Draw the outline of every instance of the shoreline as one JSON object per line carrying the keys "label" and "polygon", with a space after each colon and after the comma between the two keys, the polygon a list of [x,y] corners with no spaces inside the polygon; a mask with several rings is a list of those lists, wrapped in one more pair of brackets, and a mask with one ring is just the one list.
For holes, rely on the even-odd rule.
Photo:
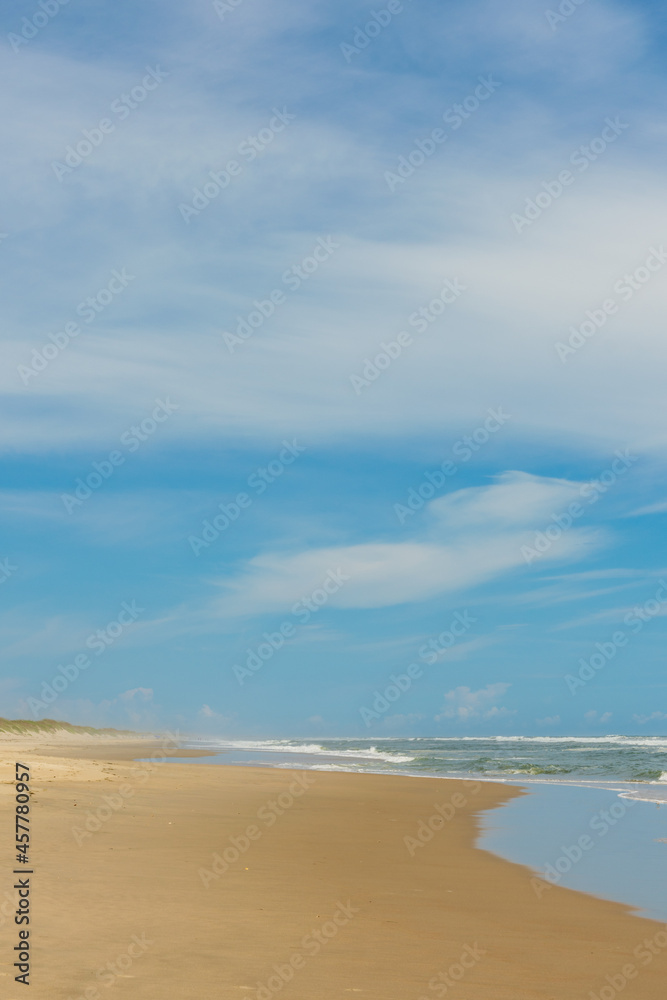
{"label": "shoreline", "polygon": [[[586,788],[613,791],[621,797],[658,805],[667,804],[667,781],[632,780],[623,778],[588,778],[515,773],[508,775],[489,775],[475,771],[441,774],[402,770],[376,770],[369,768],[354,770],[341,766],[317,764],[309,766],[292,759],[301,756],[307,757],[308,753],[291,752],[287,761],[280,764],[245,762],[216,762],[216,766],[264,767],[278,770],[303,769],[324,773],[368,774],[453,781],[473,780],[486,783],[515,786],[520,788],[533,786]],[[168,758],[212,758],[222,755],[222,751],[213,747],[201,748],[174,745],[194,742],[192,737],[169,734],[143,734],[123,735],[110,740],[108,736],[80,736],[67,733],[31,735],[1,733],[0,738],[0,752],[20,743],[45,756],[73,756],[80,759],[97,759],[100,755],[110,757],[114,760],[142,760],[140,754],[147,750],[158,750]],[[662,794],[649,795],[647,789],[660,790]],[[67,753],[68,747],[77,753]],[[276,758],[281,753],[274,750]]]}
{"label": "shoreline", "polygon": [[[478,774],[425,774],[405,770],[398,772],[367,769],[355,773],[391,775],[395,777],[501,784],[513,787],[526,794],[506,804],[510,806],[509,814],[494,818],[494,809],[480,816],[481,830],[475,842],[477,848],[489,851],[503,859],[530,867],[536,876],[565,887],[629,906],[640,916],[667,922],[667,905],[655,884],[655,872],[664,868],[664,849],[655,845],[667,843],[663,818],[647,811],[646,805],[667,805],[667,789],[660,783],[539,777],[498,779]],[[616,825],[633,803],[643,803],[635,822],[622,822],[620,832]],[[574,819],[586,846],[584,851],[569,839]],[[598,823],[595,833],[614,831],[603,845],[589,835],[589,827]],[[235,765],[212,755],[198,762],[223,767]],[[561,841],[554,842],[554,830],[560,827],[560,813],[567,815],[569,823],[561,832]],[[660,787],[661,798],[645,790],[651,785]],[[525,800],[534,798],[541,806],[527,809]],[[176,750],[174,763],[185,763],[189,759],[180,757]],[[623,860],[620,867],[614,855],[620,848]],[[284,762],[273,766],[278,770],[289,770]],[[336,773],[350,773],[350,769],[343,767]],[[319,765],[311,764],[310,768],[317,774]],[[235,766],[252,767],[259,765],[247,763]],[[605,806],[612,810],[606,820]],[[592,860],[588,852],[597,847]],[[585,807],[582,811],[582,796],[585,792]],[[336,771],[335,765],[328,765],[327,770]],[[523,816],[524,822],[517,822],[517,816]],[[535,844],[542,846],[536,854]],[[296,767],[293,759],[288,766]]]}
{"label": "shoreline", "polygon": [[[430,1000],[462,970],[455,995],[466,1000],[566,1000],[598,994],[623,967],[637,967],[623,992],[628,999],[656,1000],[664,995],[667,949],[660,947],[645,965],[641,956],[642,940],[667,940],[663,923],[636,916],[632,907],[540,881],[529,867],[507,861],[477,846],[482,814],[527,794],[504,783],[441,779],[438,785],[414,776],[187,763],[171,768],[143,765],[128,755],[150,748],[165,753],[158,740],[49,745],[0,740],[3,777],[0,794],[10,797],[15,748],[31,756],[35,826],[35,884],[40,890],[34,930],[33,995],[56,1000],[97,1000],[108,995],[96,975],[112,960],[127,953],[134,937],[151,942],[121,975],[113,975],[114,995],[140,1000],[225,995],[267,1000],[279,994],[287,1000],[338,1000],[346,993],[358,992],[368,1000]],[[9,832],[0,842],[3,870],[9,870]]]}
{"label": "shoreline", "polygon": [[[292,766],[292,759],[300,757],[304,759],[312,758],[316,762],[309,766],[314,770],[330,770],[342,773],[366,773],[413,777],[430,777],[448,780],[475,780],[503,784],[528,785],[568,785],[574,787],[606,789],[617,792],[622,796],[657,804],[667,803],[667,782],[658,780],[635,780],[619,777],[605,777],[591,778],[559,776],[554,778],[547,773],[541,774],[518,772],[490,775],[472,770],[467,772],[429,773],[422,771],[380,769],[376,770],[371,767],[357,768],[322,764],[322,759],[331,759],[336,757],[335,751],[328,751],[327,756],[316,756],[308,750],[299,751],[295,745],[288,753],[278,745],[280,741],[266,741],[275,743],[274,748],[261,750],[248,748],[247,741],[239,741],[242,752],[249,756],[260,752],[272,754],[278,761],[283,754],[283,764],[273,764],[265,762],[237,761],[229,762],[235,766],[267,766],[284,767],[287,762]],[[216,749],[211,739],[209,748],[201,756],[221,756],[230,751],[233,741]],[[380,742],[379,738],[351,738],[339,738],[351,742]],[[653,789],[655,794],[638,794],[648,788]],[[199,741],[186,737],[183,742],[192,744]],[[395,742],[405,742],[401,737],[395,737]],[[357,759],[371,759],[359,754]],[[391,742],[391,738],[383,738],[383,742]],[[337,758],[341,763],[345,758],[341,755]]]}
{"label": "shoreline", "polygon": [[[667,804],[667,787],[664,782],[630,781],[623,779],[578,779],[556,778],[515,775],[511,777],[492,776],[472,771],[467,773],[447,774],[431,774],[423,772],[380,770],[367,769],[354,771],[348,768],[331,766],[324,770],[316,765],[309,767],[290,762],[289,766],[276,764],[234,763],[203,761],[222,767],[258,767],[280,770],[311,770],[316,773],[366,774],[390,776],[398,778],[412,778],[451,781],[465,781],[474,780],[478,782],[529,788],[533,786],[544,787],[566,787],[615,792],[620,797],[657,805]],[[176,751],[167,755],[174,758],[198,757],[205,758],[216,756],[213,752],[194,751],[180,752]],[[659,797],[640,796],[637,792],[647,786],[663,790],[664,794]]]}

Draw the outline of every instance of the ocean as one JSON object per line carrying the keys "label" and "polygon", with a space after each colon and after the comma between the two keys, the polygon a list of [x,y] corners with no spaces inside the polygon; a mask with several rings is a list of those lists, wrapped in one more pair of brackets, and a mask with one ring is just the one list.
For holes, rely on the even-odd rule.
{"label": "ocean", "polygon": [[369,738],[247,740],[196,739],[188,741],[187,747],[208,749],[221,757],[218,762],[327,770],[338,770],[453,777],[482,777],[495,780],[514,779],[567,782],[632,782],[638,785],[632,793],[656,801],[667,801],[667,737],[610,735],[597,737],[538,737]]}
{"label": "ocean", "polygon": [[[190,739],[183,746],[210,751],[211,756],[197,759],[199,763],[378,773],[439,778],[471,778],[508,783],[524,788],[528,793],[482,815],[477,846],[532,869],[543,880],[632,906],[636,914],[667,922],[667,808],[661,808],[667,801],[667,737],[611,735],[596,737],[539,737],[367,738],[246,740]],[[577,846],[584,835],[589,846],[583,851]],[[173,758],[192,764],[193,758]]]}

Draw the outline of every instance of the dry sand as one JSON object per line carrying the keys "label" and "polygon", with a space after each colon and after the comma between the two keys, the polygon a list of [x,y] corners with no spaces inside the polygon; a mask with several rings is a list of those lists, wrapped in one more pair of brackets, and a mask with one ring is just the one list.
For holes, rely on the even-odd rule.
{"label": "dry sand", "polygon": [[[148,767],[129,758],[153,753],[148,743],[104,745],[95,740],[58,742],[43,739],[0,739],[0,866],[3,873],[0,966],[3,998],[175,1000],[267,1000],[275,995],[288,1000],[416,1000],[446,996],[447,1000],[590,1000],[590,993],[612,1000],[622,979],[634,970],[622,992],[624,1000],[664,1000],[667,980],[667,947],[661,946],[663,925],[634,916],[626,907],[553,886],[537,896],[531,871],[474,848],[478,811],[502,804],[520,791],[501,785],[377,775],[155,763]],[[18,929],[14,924],[13,777],[15,759],[32,766],[31,989],[14,982],[12,964]],[[423,847],[414,845],[420,821],[438,826],[443,825]],[[657,936],[653,955],[641,946]]]}

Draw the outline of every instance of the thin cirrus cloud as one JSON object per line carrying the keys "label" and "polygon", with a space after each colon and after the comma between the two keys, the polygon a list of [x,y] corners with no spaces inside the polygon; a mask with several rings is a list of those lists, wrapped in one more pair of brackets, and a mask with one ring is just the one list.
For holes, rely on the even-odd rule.
{"label": "thin cirrus cloud", "polygon": [[[310,13],[303,31],[327,29],[318,85],[363,76],[372,104],[375,86],[409,88],[412,99],[437,124],[444,108],[474,83],[469,52],[478,51],[506,77],[497,95],[429,162],[392,196],[383,175],[413,141],[411,122],[397,130],[382,118],[370,129],[366,114],[333,116],[321,100],[308,102],[290,83],[282,100],[294,100],[297,118],[189,228],[178,215],[178,204],[232,153],[244,136],[265,124],[267,109],[262,87],[265,45],[274,51],[277,39],[258,28],[265,5],[239,9],[224,27],[210,12],[197,12],[192,29],[229,33],[259,57],[221,105],[213,71],[182,72],[192,37],[163,39],[166,81],[73,175],[58,183],[49,164],[136,79],[127,60],[82,61],[73,55],[27,47],[11,83],[19,90],[15,109],[8,109],[11,156],[4,183],[16,195],[10,229],[30,233],[33,206],[55,226],[66,218],[71,238],[86,248],[66,275],[46,268],[37,315],[21,255],[9,261],[17,294],[2,383],[8,396],[45,405],[21,426],[19,446],[38,451],[51,445],[74,448],[115,435],[116,427],[162,392],[180,390],[183,411],[169,433],[179,440],[235,434],[239,424],[263,440],[275,427],[327,440],[356,432],[376,436],[452,426],[478,418],[496,398],[499,378],[518,434],[569,435],[579,448],[636,441],[648,448],[665,445],[664,432],[652,416],[662,397],[661,303],[650,285],[564,366],[556,358],[554,344],[606,296],[614,279],[639,262],[664,228],[664,181],[642,149],[634,152],[626,137],[655,127],[633,56],[647,44],[643,14],[609,2],[576,10],[576,20],[555,34],[528,3],[513,3],[499,12],[487,4],[455,5],[441,21],[434,7],[433,33],[456,31],[465,57],[447,82],[446,97],[433,98],[431,82],[415,71],[393,77],[378,60],[391,36],[422,57],[423,24],[413,9],[349,69],[338,49],[364,12],[356,4],[345,5],[335,20],[323,4]],[[580,64],[583,50],[598,79],[631,62],[636,89],[624,94],[629,129],[527,230],[517,235],[509,218],[569,161],[569,155],[619,109],[616,95],[607,89],[564,127],[561,105],[548,92],[530,97],[507,74]],[[345,229],[336,257],[232,358],[219,335],[280,281],[281,270],[307,253],[314,236]],[[456,272],[469,288],[460,303],[358,401],[348,377]],[[99,286],[111,266],[135,268],[137,281],[43,373],[24,387],[15,368],[68,319],[77,302]],[[606,386],[621,376],[630,405],[621,414]],[[480,142],[495,165],[490,175],[477,155]],[[247,241],[247,231],[265,233],[266,217],[272,218],[269,238]],[[75,395],[87,415],[84,421],[64,401]],[[612,336],[614,351],[601,355],[599,344]],[[57,79],[55,92],[32,82]],[[232,243],[220,239],[222,220]],[[394,405],[397,388],[407,405]],[[229,288],[220,274],[234,274]]]}
{"label": "thin cirrus cloud", "polygon": [[520,472],[507,472],[497,477],[493,485],[482,487],[473,487],[453,492],[431,503],[430,510],[443,526],[454,528],[466,528],[483,525],[500,525],[523,526],[547,519],[553,513],[565,507],[579,495],[582,484],[553,478],[540,477]]}
{"label": "thin cirrus cloud", "polygon": [[[313,234],[290,238],[260,273],[245,275],[246,297],[204,295],[186,272],[148,276],[129,266],[138,279],[108,310],[41,373],[23,385],[17,367],[31,363],[31,347],[39,347],[72,316],[76,303],[103,283],[103,273],[82,281],[67,303],[53,307],[52,321],[34,323],[34,334],[7,341],[2,381],[8,406],[32,407],[19,431],[21,448],[40,451],[51,445],[75,448],[93,440],[111,441],[160,394],[171,393],[182,409],[166,430],[168,439],[180,442],[215,435],[233,436],[240,420],[255,438],[265,440],[277,428],[283,433],[307,432],[312,440],[340,439],[353,430],[375,437],[398,431],[405,435],[433,427],[452,428],[481,419],[490,405],[501,402],[512,415],[512,435],[550,437],[565,433],[579,449],[589,445],[609,453],[631,441],[644,450],[664,446],[664,430],[653,417],[663,392],[659,377],[665,349],[657,335],[661,306],[658,284],[649,285],[564,365],[556,357],[555,346],[607,295],[614,280],[641,262],[653,240],[654,221],[637,221],[624,249],[597,246],[610,237],[601,218],[574,198],[554,222],[559,231],[571,213],[584,212],[595,235],[588,244],[590,263],[573,260],[569,241],[543,248],[539,241],[506,247],[503,242],[463,254],[452,244],[422,252],[424,267],[419,275],[406,271],[399,261],[415,254],[410,243],[387,248],[348,238],[308,288],[291,295],[283,309],[231,356],[221,337],[273,287],[279,286],[282,270],[309,252]],[[349,379],[402,329],[409,329],[408,316],[433,298],[446,275],[459,277],[469,288],[451,310],[424,335],[358,398]],[[176,330],[160,330],[157,317],[138,327],[130,315],[179,296],[197,312],[186,350]],[[379,261],[364,268],[362,258],[378,256],[393,292],[361,305],[353,288],[366,275],[372,283]],[[621,378],[632,405],[621,412],[604,386]],[[555,302],[560,293],[550,275],[573,269],[568,299]],[[65,400],[75,397],[88,416],[84,422]],[[409,404],[398,412],[394,402],[397,390]],[[662,203],[661,191],[654,187],[652,203]],[[614,353],[600,350],[611,337]],[[118,252],[108,266],[127,260]],[[636,205],[639,215],[646,215],[649,205]],[[478,366],[479,351],[485,354],[485,367]],[[593,368],[604,375],[591,381]],[[565,390],[570,403],[561,405]]]}
{"label": "thin cirrus cloud", "polygon": [[647,516],[647,515],[667,513],[667,500],[662,500],[651,504],[643,506],[629,513],[628,516],[631,517]]}
{"label": "thin cirrus cloud", "polygon": [[[513,472],[504,474],[495,485],[461,490],[428,506],[433,519],[423,540],[394,543],[376,542],[280,554],[266,553],[252,557],[237,577],[219,581],[228,593],[214,604],[222,615],[257,614],[289,609],[290,605],[320,586],[330,570],[340,575],[343,584],[330,596],[329,605],[340,608],[376,608],[427,600],[445,592],[465,589],[527,565],[521,549],[534,539],[534,530],[544,527],[546,519],[579,493],[581,484]],[[581,558],[599,543],[586,528],[572,528],[558,537],[544,555],[547,562]]]}

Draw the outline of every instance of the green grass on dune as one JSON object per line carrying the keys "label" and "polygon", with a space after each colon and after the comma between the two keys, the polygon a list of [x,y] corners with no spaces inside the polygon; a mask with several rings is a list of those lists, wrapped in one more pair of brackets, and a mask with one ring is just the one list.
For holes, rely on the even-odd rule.
{"label": "green grass on dune", "polygon": [[118,735],[133,734],[131,730],[120,730],[109,728],[99,729],[92,727],[75,725],[62,721],[50,719],[43,719],[38,721],[26,720],[12,720],[0,718],[0,733],[27,734],[68,732],[74,734],[89,734],[93,735],[108,734]]}

